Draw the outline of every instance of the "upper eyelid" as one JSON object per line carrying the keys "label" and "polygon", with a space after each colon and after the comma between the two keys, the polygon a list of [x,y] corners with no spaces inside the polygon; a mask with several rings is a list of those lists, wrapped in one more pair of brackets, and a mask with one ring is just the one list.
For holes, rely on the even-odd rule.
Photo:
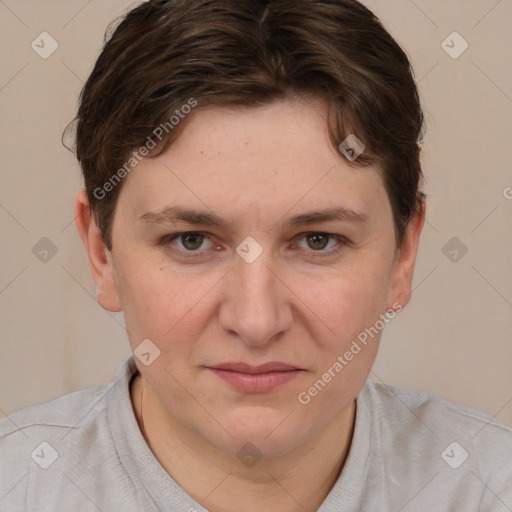
{"label": "upper eyelid", "polygon": [[[329,237],[337,239],[339,244],[344,245],[350,243],[349,239],[343,235],[321,231],[305,231],[298,234],[294,236],[292,240],[301,239],[308,235],[315,234],[320,234],[329,236]],[[172,233],[161,238],[162,242],[169,241],[173,241],[179,238],[180,236],[190,234],[195,234],[203,236],[208,239],[211,243],[215,243],[211,238],[213,236],[206,232],[200,231],[182,231],[180,232]],[[200,250],[190,251],[186,251],[179,249],[183,252],[194,253],[200,253],[206,251],[206,249]],[[316,251],[311,252],[324,253],[328,253],[334,249],[332,248],[328,250]]]}

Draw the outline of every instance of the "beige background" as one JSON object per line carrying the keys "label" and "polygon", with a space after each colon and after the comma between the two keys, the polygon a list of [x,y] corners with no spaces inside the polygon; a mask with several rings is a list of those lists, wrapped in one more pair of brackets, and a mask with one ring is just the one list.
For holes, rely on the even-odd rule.
{"label": "beige background", "polygon": [[[512,132],[512,1],[506,0],[366,0],[367,5],[372,8],[412,58],[428,118],[423,159],[429,197],[428,222],[424,230],[416,272],[413,299],[406,309],[387,327],[372,379],[434,393],[449,400],[476,407],[512,426],[512,236],[512,191],[510,136]],[[61,146],[60,136],[65,124],[73,118],[80,89],[99,53],[107,24],[134,3],[123,0],[0,0],[0,72],[1,149],[0,200],[1,259],[0,274],[0,417],[26,405],[38,403],[81,388],[110,381],[119,363],[129,352],[121,314],[112,315],[98,306],[85,253],[73,223],[72,197],[82,181],[74,157]],[[460,33],[470,46],[457,60],[449,56],[441,44],[454,30]],[[31,48],[31,43],[45,30],[58,42],[58,49],[45,60]],[[58,251],[46,263],[39,260],[31,250],[42,237],[50,239]],[[469,251],[455,263],[442,253],[444,245],[455,236]],[[448,38],[452,53],[462,47],[457,39]]]}

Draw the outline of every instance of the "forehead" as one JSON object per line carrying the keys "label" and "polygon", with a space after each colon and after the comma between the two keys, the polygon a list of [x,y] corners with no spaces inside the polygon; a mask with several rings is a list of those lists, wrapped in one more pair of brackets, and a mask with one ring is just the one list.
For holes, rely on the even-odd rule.
{"label": "forehead", "polygon": [[179,199],[181,206],[193,205],[195,209],[214,210],[217,216],[222,216],[221,208],[242,215],[262,216],[273,211],[281,215],[322,208],[340,208],[368,216],[375,210],[386,208],[387,197],[378,168],[351,166],[329,140],[327,128],[327,105],[320,100],[285,100],[254,108],[212,107],[199,110],[190,115],[181,134],[165,153],[157,157],[143,160],[129,175],[121,193],[129,201],[132,211],[138,215],[175,205]]}

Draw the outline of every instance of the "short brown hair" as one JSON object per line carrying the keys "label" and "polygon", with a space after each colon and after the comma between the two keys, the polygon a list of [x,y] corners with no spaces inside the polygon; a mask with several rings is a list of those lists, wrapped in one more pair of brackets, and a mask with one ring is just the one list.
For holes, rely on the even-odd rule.
{"label": "short brown hair", "polygon": [[[186,117],[172,130],[168,120],[184,105],[194,100],[198,108],[214,105],[258,106],[293,95],[318,97],[326,100],[329,107],[327,121],[331,143],[337,147],[351,133],[364,142],[365,152],[352,164],[363,166],[379,164],[393,213],[397,247],[401,246],[407,224],[421,204],[420,183],[422,179],[420,148],[423,126],[423,115],[412,69],[407,56],[373,13],[356,0],[149,0],[124,15],[105,45],[81,93],[77,117],[75,149],[80,163],[91,208],[108,248],[112,249],[112,224],[116,203],[122,184],[112,183],[116,170],[121,170],[131,156],[146,144],[160,126],[169,128],[151,152],[144,151],[149,157],[161,154],[186,126]],[[127,172],[119,172],[116,179],[120,182]],[[99,197],[98,190],[109,192]]]}

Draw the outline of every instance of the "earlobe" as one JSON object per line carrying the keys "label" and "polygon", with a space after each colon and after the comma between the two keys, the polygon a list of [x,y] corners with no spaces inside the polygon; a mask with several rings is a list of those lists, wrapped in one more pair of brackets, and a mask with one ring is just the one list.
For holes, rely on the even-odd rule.
{"label": "earlobe", "polygon": [[97,226],[93,215],[90,206],[85,189],[81,189],[76,193],[74,201],[74,207],[75,223],[87,253],[92,274],[97,290],[97,299],[100,305],[105,309],[112,312],[117,312],[122,310],[117,288],[115,281],[113,268],[112,255],[105,243],[101,232]]}
{"label": "earlobe", "polygon": [[399,250],[397,258],[395,262],[390,293],[388,297],[387,309],[394,309],[393,304],[400,304],[400,309],[406,306],[410,299],[412,290],[412,283],[420,236],[425,222],[426,206],[425,200],[422,198],[421,205],[413,217],[408,223],[402,246]]}

